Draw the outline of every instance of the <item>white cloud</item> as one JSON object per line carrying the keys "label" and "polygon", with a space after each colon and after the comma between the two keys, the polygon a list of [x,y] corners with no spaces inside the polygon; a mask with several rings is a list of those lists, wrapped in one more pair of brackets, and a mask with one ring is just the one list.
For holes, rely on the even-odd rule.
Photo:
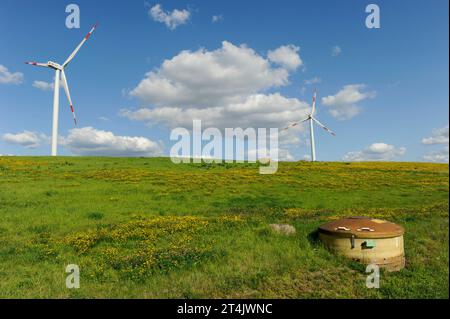
{"label": "white cloud", "polygon": [[430,162],[449,162],[449,127],[448,125],[442,128],[433,129],[431,137],[422,138],[422,145],[444,145],[444,147],[439,150],[430,152],[422,157],[424,160]]}
{"label": "white cloud", "polygon": [[405,147],[397,147],[384,143],[373,143],[361,151],[355,151],[347,153],[343,158],[344,161],[391,161],[403,155],[407,152]]}
{"label": "white cloud", "polygon": [[162,149],[159,144],[147,138],[143,137],[117,136],[111,132],[99,130],[92,127],[86,127],[80,128],[71,129],[68,136],[62,139],[61,143],[70,149],[73,153],[78,155],[93,156],[154,156],[162,154]]}
{"label": "white cloud", "polygon": [[338,46],[336,45],[332,47],[331,50],[331,54],[334,58],[335,57],[341,54],[342,52],[342,51],[341,47]]}
{"label": "white cloud", "polygon": [[279,150],[278,148],[278,153],[279,161],[294,161],[294,157],[292,155],[289,151],[290,150],[280,148]]}
{"label": "white cloud", "polygon": [[302,158],[302,160],[307,161],[311,161],[311,155],[305,154],[304,154]]}
{"label": "white cloud", "polygon": [[23,131],[23,132],[15,134],[11,133],[7,133],[3,135],[2,136],[2,140],[10,144],[17,144],[23,146],[27,148],[35,148],[39,146],[43,143],[49,142],[48,141],[48,137],[44,134],[35,132],[27,131]]}
{"label": "white cloud", "polygon": [[[281,67],[273,67],[270,61],[244,45],[236,46],[228,42],[224,41],[221,48],[213,51],[201,50],[195,52],[183,51],[171,59],[164,61],[159,70],[149,73],[129,95],[139,98],[144,104],[149,104],[156,107],[142,107],[137,110],[122,110],[120,114],[132,120],[144,121],[150,124],[157,124],[161,123],[169,127],[191,127],[193,118],[201,120],[204,127],[216,127],[220,128],[231,127],[283,127],[290,123],[300,119],[306,115],[309,105],[297,99],[285,97],[278,93],[266,94],[261,91],[289,84],[289,71]],[[291,130],[285,136],[287,141],[298,141],[291,138],[295,130]]]}
{"label": "white cloud", "polygon": [[175,29],[180,25],[185,24],[190,19],[191,15],[190,11],[185,9],[181,10],[175,9],[172,11],[164,11],[159,3],[155,5],[155,6],[151,7],[148,13],[151,18],[155,21],[163,23],[171,30]]}
{"label": "white cloud", "polygon": [[428,162],[448,163],[449,161],[449,147],[448,145],[439,150],[431,152],[423,156],[423,159]]}
{"label": "white cloud", "polygon": [[147,73],[145,78],[129,94],[138,98],[145,103],[168,107],[180,106],[184,108],[193,107],[212,107],[235,101],[250,94],[272,87],[282,86],[288,84],[288,71],[283,68],[273,68],[268,61],[244,45],[236,46],[224,40],[221,48],[214,51],[208,51],[204,49],[193,52],[184,50],[170,60],[165,60],[158,70]]}
{"label": "white cloud", "polygon": [[285,45],[280,47],[275,50],[268,52],[268,59],[272,62],[280,65],[284,67],[289,70],[294,70],[303,64],[303,63],[298,53],[300,49],[298,46],[290,45]]}
{"label": "white cloud", "polygon": [[222,19],[224,19],[222,15],[213,15],[212,18],[212,22],[214,23],[219,22],[224,20]]}
{"label": "white cloud", "polygon": [[53,91],[54,87],[54,83],[50,83],[43,81],[34,81],[32,85],[34,87],[41,90],[46,91]]}
{"label": "white cloud", "polygon": [[290,123],[305,117],[309,109],[309,105],[306,103],[294,98],[287,98],[277,93],[268,95],[262,94],[256,94],[248,96],[243,102],[231,103],[216,107],[204,108],[163,107],[151,109],[147,108],[142,108],[135,111],[123,109],[120,114],[132,120],[145,121],[151,124],[162,123],[169,127],[182,127],[191,128],[193,119],[202,120],[202,126],[223,128],[228,127],[252,127],[256,128],[265,127],[283,127]]}
{"label": "white cloud", "polygon": [[316,76],[317,77],[312,77],[314,78],[304,80],[305,85],[307,85],[318,84],[322,82],[322,79],[321,78]]}
{"label": "white cloud", "polygon": [[18,72],[12,73],[4,66],[0,64],[0,84],[13,84],[17,85],[22,83],[24,78],[23,73]]}
{"label": "white cloud", "polygon": [[449,144],[449,126],[447,125],[446,127],[435,129],[433,129],[431,137],[427,137],[422,139],[422,144],[426,145],[441,144]]}
{"label": "white cloud", "polygon": [[[33,82],[32,86],[43,91],[53,91],[54,89],[54,82],[55,78],[53,76],[53,80],[51,83],[49,82],[44,81],[36,80]],[[64,83],[61,78],[59,84],[60,91],[61,90],[64,88]]]}
{"label": "white cloud", "polygon": [[364,91],[366,87],[364,84],[352,84],[345,86],[338,92],[334,95],[332,95],[322,98],[322,104],[329,107],[329,113],[334,117],[338,119],[343,120],[350,119],[360,113],[361,110],[357,103],[369,98],[373,98],[375,96],[375,92],[366,92]]}
{"label": "white cloud", "polygon": [[131,90],[130,95],[138,98],[144,103],[153,107],[142,107],[137,110],[122,110],[120,114],[132,120],[146,121],[150,124],[162,123],[169,127],[191,127],[193,118],[202,120],[204,126],[211,126],[220,128],[229,127],[284,127],[289,123],[303,118],[307,112],[309,105],[297,99],[285,97],[278,93],[267,94],[263,91],[288,84],[289,71],[285,68],[272,66],[269,60],[258,54],[252,49],[244,45],[236,46],[231,43],[224,41],[221,48],[213,51],[208,51],[204,49],[193,52],[189,51],[183,51],[171,59],[164,61],[159,69],[148,73],[135,89]]}

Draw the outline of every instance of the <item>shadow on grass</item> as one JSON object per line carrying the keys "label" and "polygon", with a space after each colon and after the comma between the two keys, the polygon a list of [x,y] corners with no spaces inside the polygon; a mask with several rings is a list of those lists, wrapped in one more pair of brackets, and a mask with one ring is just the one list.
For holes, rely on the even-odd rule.
{"label": "shadow on grass", "polygon": [[316,247],[320,246],[324,247],[323,246],[319,238],[319,234],[318,230],[313,230],[315,231],[310,232],[307,237],[308,240],[311,245],[312,246]]}

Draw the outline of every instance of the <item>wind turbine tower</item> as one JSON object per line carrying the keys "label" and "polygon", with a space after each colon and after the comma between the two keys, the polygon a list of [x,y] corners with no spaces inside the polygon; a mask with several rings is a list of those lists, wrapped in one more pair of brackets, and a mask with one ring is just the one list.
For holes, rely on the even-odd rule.
{"label": "wind turbine tower", "polygon": [[309,121],[310,127],[310,133],[311,155],[311,161],[315,162],[316,160],[315,138],[314,135],[314,123],[315,123],[321,127],[330,134],[334,136],[336,136],[336,134],[327,127],[317,120],[314,115],[315,115],[316,111],[316,105],[317,93],[315,90],[313,97],[311,112],[310,113],[306,119],[291,124],[282,130],[286,130],[290,128],[298,125],[304,122]]}

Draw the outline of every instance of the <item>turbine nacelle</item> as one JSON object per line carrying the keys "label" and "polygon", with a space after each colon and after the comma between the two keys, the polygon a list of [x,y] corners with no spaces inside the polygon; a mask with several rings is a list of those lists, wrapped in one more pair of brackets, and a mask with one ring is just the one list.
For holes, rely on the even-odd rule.
{"label": "turbine nacelle", "polygon": [[59,64],[55,62],[51,61],[48,61],[47,64],[48,67],[53,69],[62,71],[63,69],[63,67]]}

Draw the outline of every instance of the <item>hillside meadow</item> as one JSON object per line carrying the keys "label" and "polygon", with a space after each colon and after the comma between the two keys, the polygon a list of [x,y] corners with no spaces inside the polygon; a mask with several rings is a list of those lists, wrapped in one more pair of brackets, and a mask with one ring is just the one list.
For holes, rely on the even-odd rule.
{"label": "hillside meadow", "polygon": [[[408,163],[354,163],[300,162],[280,163],[276,175],[259,175],[257,164],[174,164],[166,158],[37,157],[0,157],[0,298],[449,298],[449,219],[448,215],[449,169],[448,164]],[[330,253],[317,239],[315,232],[320,223],[354,214],[387,219],[405,227],[406,269],[396,273],[381,272],[381,289],[366,289],[365,267]],[[66,289],[67,264],[79,264],[81,280],[79,289]],[[273,223],[294,225],[296,233],[289,236],[275,232],[269,227]]]}

